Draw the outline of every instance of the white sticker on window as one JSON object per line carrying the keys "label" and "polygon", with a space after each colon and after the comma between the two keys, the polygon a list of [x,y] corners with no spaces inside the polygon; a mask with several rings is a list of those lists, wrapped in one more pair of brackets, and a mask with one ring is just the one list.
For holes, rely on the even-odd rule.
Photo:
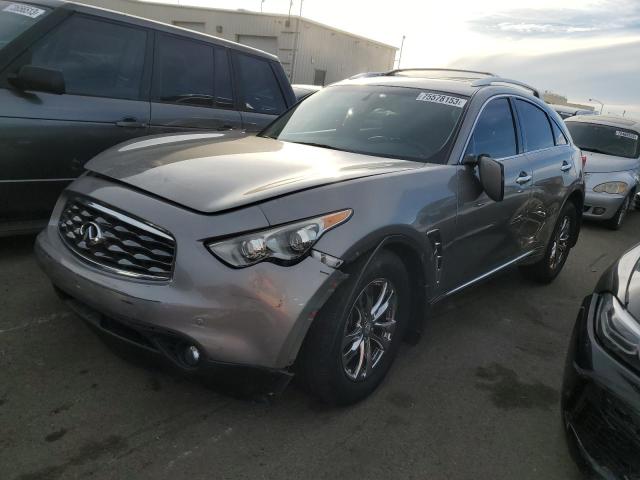
{"label": "white sticker on window", "polygon": [[616,131],[616,136],[618,136],[632,139],[633,140],[638,140],[639,136],[636,134],[626,132],[622,131]]}
{"label": "white sticker on window", "polygon": [[467,100],[457,97],[440,94],[422,92],[417,96],[416,100],[419,101],[429,102],[442,104],[463,108],[467,101]]}
{"label": "white sticker on window", "polygon": [[32,6],[17,3],[13,3],[5,7],[3,11],[17,14],[25,16],[32,18],[36,18],[40,16],[45,13],[45,10]]}

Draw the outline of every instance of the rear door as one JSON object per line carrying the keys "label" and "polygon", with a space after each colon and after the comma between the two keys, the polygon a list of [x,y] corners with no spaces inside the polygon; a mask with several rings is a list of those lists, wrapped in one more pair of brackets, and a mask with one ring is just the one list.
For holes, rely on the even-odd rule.
{"label": "rear door", "polygon": [[445,287],[454,288],[473,280],[521,256],[525,251],[521,242],[527,221],[527,211],[530,198],[533,173],[530,159],[524,154],[517,129],[511,100],[507,97],[499,97],[489,100],[482,110],[469,140],[465,155],[488,155],[504,164],[505,191],[503,201],[495,202],[488,197],[481,186],[477,167],[460,166],[458,184],[458,207],[457,234],[452,249],[457,268],[445,271]]}
{"label": "rear door", "polygon": [[207,130],[223,131],[241,128],[241,116],[235,109],[232,87],[230,65],[227,49],[189,38],[158,32],[156,38],[151,110],[151,132],[155,134],[180,131]]}
{"label": "rear door", "polygon": [[147,63],[149,33],[146,29],[92,16],[75,14],[34,43],[29,49],[7,68],[7,74],[15,74],[22,65],[33,65],[61,71],[66,82],[66,93],[62,95],[31,91],[23,92],[9,87],[0,89],[0,143],[3,147],[0,174],[0,221],[26,221],[47,218],[59,194],[69,182],[83,172],[83,166],[91,158],[103,150],[125,140],[147,134],[149,118]]}
{"label": "rear door", "polygon": [[264,128],[288,107],[276,72],[269,60],[238,52],[233,53],[234,71],[239,98],[238,102],[242,117],[243,128],[250,132],[258,132]]}
{"label": "rear door", "polygon": [[546,112],[532,102],[518,98],[515,102],[520,126],[521,126],[526,154],[534,169],[532,187],[532,198],[530,216],[531,223],[527,236],[524,240],[531,247],[544,248],[554,228],[556,219],[567,196],[568,189],[577,173],[572,157],[573,151],[562,131],[555,122]]}

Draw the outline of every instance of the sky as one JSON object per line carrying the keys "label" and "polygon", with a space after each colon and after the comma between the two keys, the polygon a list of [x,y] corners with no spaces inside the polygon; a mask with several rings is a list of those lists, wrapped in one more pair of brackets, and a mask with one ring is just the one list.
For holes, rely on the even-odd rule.
{"label": "sky", "polygon": [[[588,102],[591,97],[604,103],[603,113],[626,114],[640,118],[640,0],[417,0],[303,0],[302,15],[317,21],[399,47],[405,35],[401,66],[451,67],[477,69],[528,82],[542,90],[549,90],[567,96],[570,101],[600,106],[598,102]],[[154,0],[163,2],[234,9],[260,10],[261,4],[265,12],[287,13],[291,0],[169,0]],[[294,0],[292,11],[298,14],[301,0]]]}

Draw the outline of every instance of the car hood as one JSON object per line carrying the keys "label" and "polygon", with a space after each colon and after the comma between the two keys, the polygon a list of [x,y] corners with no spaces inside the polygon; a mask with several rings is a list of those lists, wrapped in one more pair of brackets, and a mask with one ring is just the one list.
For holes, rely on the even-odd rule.
{"label": "car hood", "polygon": [[357,178],[421,167],[424,163],[384,158],[340,151],[233,133],[200,133],[148,137],[118,145],[102,153],[87,163],[86,168],[90,171],[132,186],[199,212],[214,213],[235,208],[301,190]]}
{"label": "car hood", "polygon": [[583,150],[583,154],[587,157],[585,168],[585,172],[590,173],[605,173],[635,170],[640,166],[640,160],[597,153]]}

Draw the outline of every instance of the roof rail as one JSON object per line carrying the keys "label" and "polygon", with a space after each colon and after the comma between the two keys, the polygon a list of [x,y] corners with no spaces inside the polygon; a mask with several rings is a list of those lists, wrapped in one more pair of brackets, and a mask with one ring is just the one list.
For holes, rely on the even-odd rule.
{"label": "roof rail", "polygon": [[386,72],[386,75],[393,75],[397,73],[417,71],[430,71],[460,73],[469,73],[488,76],[495,77],[495,74],[488,72],[461,69],[443,68],[407,68],[403,69],[396,69]]}
{"label": "roof rail", "polygon": [[470,84],[475,87],[486,86],[500,83],[514,85],[531,91],[536,98],[541,98],[539,91],[534,87],[520,81],[496,76],[490,76],[490,77],[479,79]]}

